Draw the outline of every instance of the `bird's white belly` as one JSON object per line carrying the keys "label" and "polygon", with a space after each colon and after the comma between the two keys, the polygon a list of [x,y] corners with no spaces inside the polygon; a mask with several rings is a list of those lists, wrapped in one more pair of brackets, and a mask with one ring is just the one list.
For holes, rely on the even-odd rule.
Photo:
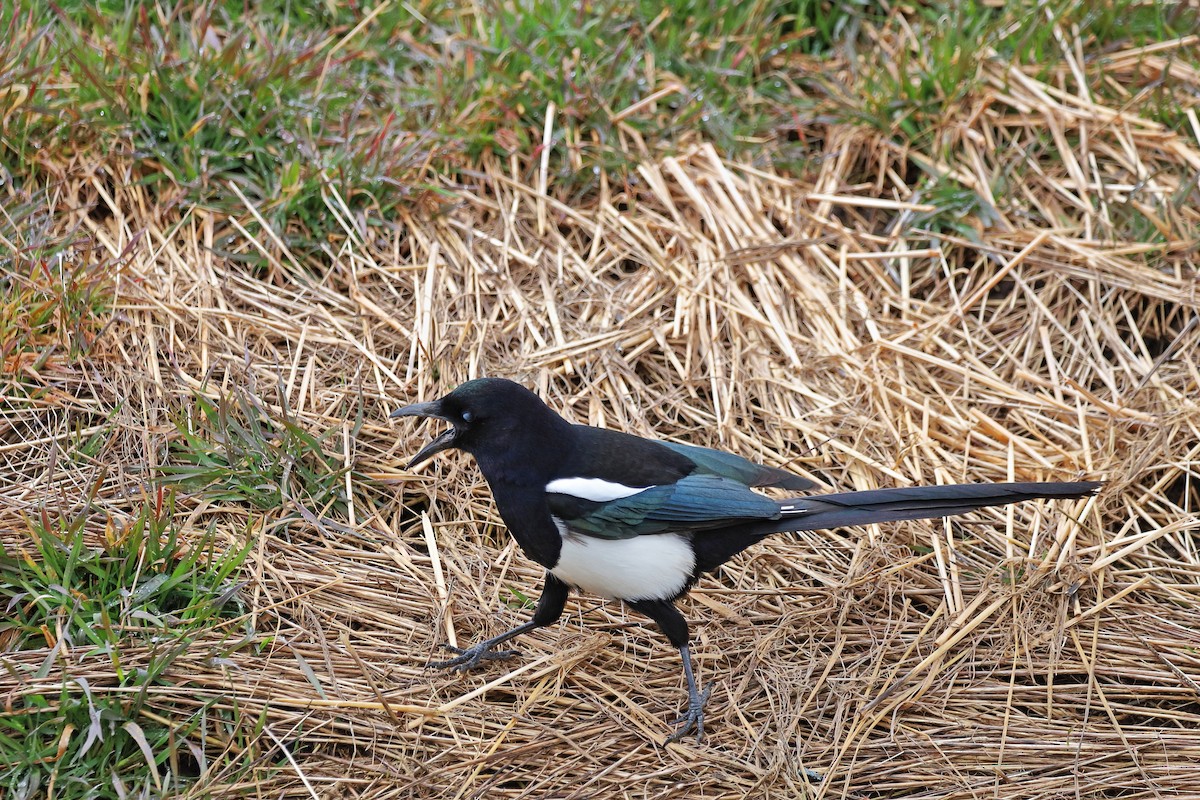
{"label": "bird's white belly", "polygon": [[695,566],[695,558],[690,543],[685,537],[671,533],[638,536],[626,539],[604,539],[563,531],[560,559],[551,572],[562,581],[586,592],[611,599],[630,600],[672,599],[683,590]]}

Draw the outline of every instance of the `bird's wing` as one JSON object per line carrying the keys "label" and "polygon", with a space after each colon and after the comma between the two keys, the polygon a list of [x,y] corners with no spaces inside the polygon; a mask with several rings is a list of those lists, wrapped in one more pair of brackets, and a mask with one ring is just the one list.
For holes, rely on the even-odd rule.
{"label": "bird's wing", "polygon": [[658,442],[692,461],[701,472],[734,480],[746,486],[771,487],[800,491],[816,487],[817,483],[781,469],[755,463],[740,456],[718,450],[696,446],[670,442]]}
{"label": "bird's wing", "polygon": [[[630,489],[629,495],[601,501],[565,492],[547,491],[547,501],[551,514],[574,532],[606,539],[622,539],[674,531],[694,531],[747,521],[776,519],[780,513],[779,503],[750,490],[737,480],[713,475],[693,474],[671,484]],[[569,489],[572,485],[565,481],[557,484]]]}

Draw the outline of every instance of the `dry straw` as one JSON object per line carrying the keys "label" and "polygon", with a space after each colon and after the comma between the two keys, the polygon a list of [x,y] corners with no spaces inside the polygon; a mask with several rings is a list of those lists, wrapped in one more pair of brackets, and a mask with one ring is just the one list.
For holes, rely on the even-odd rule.
{"label": "dry straw", "polygon": [[[964,111],[950,163],[845,127],[811,129],[816,168],[803,182],[722,160],[707,146],[643,166],[629,184],[574,207],[497,161],[442,214],[369,229],[331,192],[327,206],[347,233],[323,269],[299,264],[248,203],[238,220],[153,204],[142,186],[108,188],[98,173],[75,188],[106,212],[78,219],[111,254],[130,252],[114,319],[87,365],[55,377],[60,391],[10,426],[0,450],[8,480],[0,513],[6,542],[41,505],[69,508],[105,466],[98,505],[119,519],[166,457],[174,416],[195,397],[250,393],[270,415],[294,417],[348,463],[349,519],[325,520],[299,500],[264,513],[187,494],[177,517],[191,535],[211,525],[232,545],[254,535],[243,599],[258,642],[216,659],[220,641],[197,641],[152,693],[154,714],[177,720],[206,704],[244,719],[243,737],[205,739],[212,764],[223,749],[259,748],[261,769],[237,782],[213,767],[194,794],[239,790],[264,796],[461,797],[1200,797],[1200,552],[1195,535],[1200,428],[1195,203],[1175,203],[1200,168],[1199,130],[1173,131],[1020,73],[996,69],[984,104]],[[703,744],[660,745],[684,699],[676,655],[658,634],[618,605],[573,599],[563,622],[521,640],[522,658],[463,677],[424,670],[441,643],[472,641],[523,620],[540,577],[504,534],[482,481],[466,457],[447,456],[413,475],[400,467],[429,432],[388,424],[386,412],[485,373],[523,380],[573,420],[713,446],[818,474],[844,490],[935,482],[1104,478],[1112,482],[1099,499],[980,512],[962,519],[777,537],[703,580],[682,608],[694,622],[699,678],[716,682]],[[1019,162],[1024,174],[988,229],[933,238],[912,231],[927,205],[928,176],[904,168],[911,159],[984,195]],[[55,459],[80,412],[114,413],[120,428],[93,463],[66,467]],[[70,652],[40,685],[0,676],[0,696],[55,690],[63,671],[111,687],[105,661]],[[1155,244],[1112,238],[1131,208],[1153,223]],[[268,256],[271,269],[252,275],[213,246]],[[1151,70],[1154,53],[1112,55],[1111,70]],[[1048,129],[1060,150],[1051,157],[1032,148]],[[5,658],[37,665],[47,654],[27,651]]]}

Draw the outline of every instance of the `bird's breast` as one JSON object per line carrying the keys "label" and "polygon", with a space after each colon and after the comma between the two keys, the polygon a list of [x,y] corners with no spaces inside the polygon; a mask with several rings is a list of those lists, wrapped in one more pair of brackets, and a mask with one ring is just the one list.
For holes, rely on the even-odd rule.
{"label": "bird's breast", "polygon": [[558,561],[551,571],[560,580],[583,591],[606,598],[622,600],[670,600],[679,596],[689,585],[695,569],[695,556],[689,535],[673,533],[645,535],[622,539],[604,539],[571,531],[561,520],[556,520],[562,539]]}

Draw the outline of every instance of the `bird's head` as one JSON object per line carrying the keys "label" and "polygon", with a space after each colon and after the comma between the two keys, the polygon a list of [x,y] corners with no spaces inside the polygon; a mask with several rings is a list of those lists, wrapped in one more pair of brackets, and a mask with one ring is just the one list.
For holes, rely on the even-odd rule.
{"label": "bird's head", "polygon": [[501,378],[482,378],[469,381],[437,400],[405,406],[391,413],[390,418],[411,416],[434,418],[450,423],[451,428],[436,437],[418,452],[408,464],[409,469],[444,450],[455,448],[473,454],[481,464],[504,455],[516,455],[524,442],[535,440],[565,424],[564,420],[547,407],[534,393],[517,383]]}

